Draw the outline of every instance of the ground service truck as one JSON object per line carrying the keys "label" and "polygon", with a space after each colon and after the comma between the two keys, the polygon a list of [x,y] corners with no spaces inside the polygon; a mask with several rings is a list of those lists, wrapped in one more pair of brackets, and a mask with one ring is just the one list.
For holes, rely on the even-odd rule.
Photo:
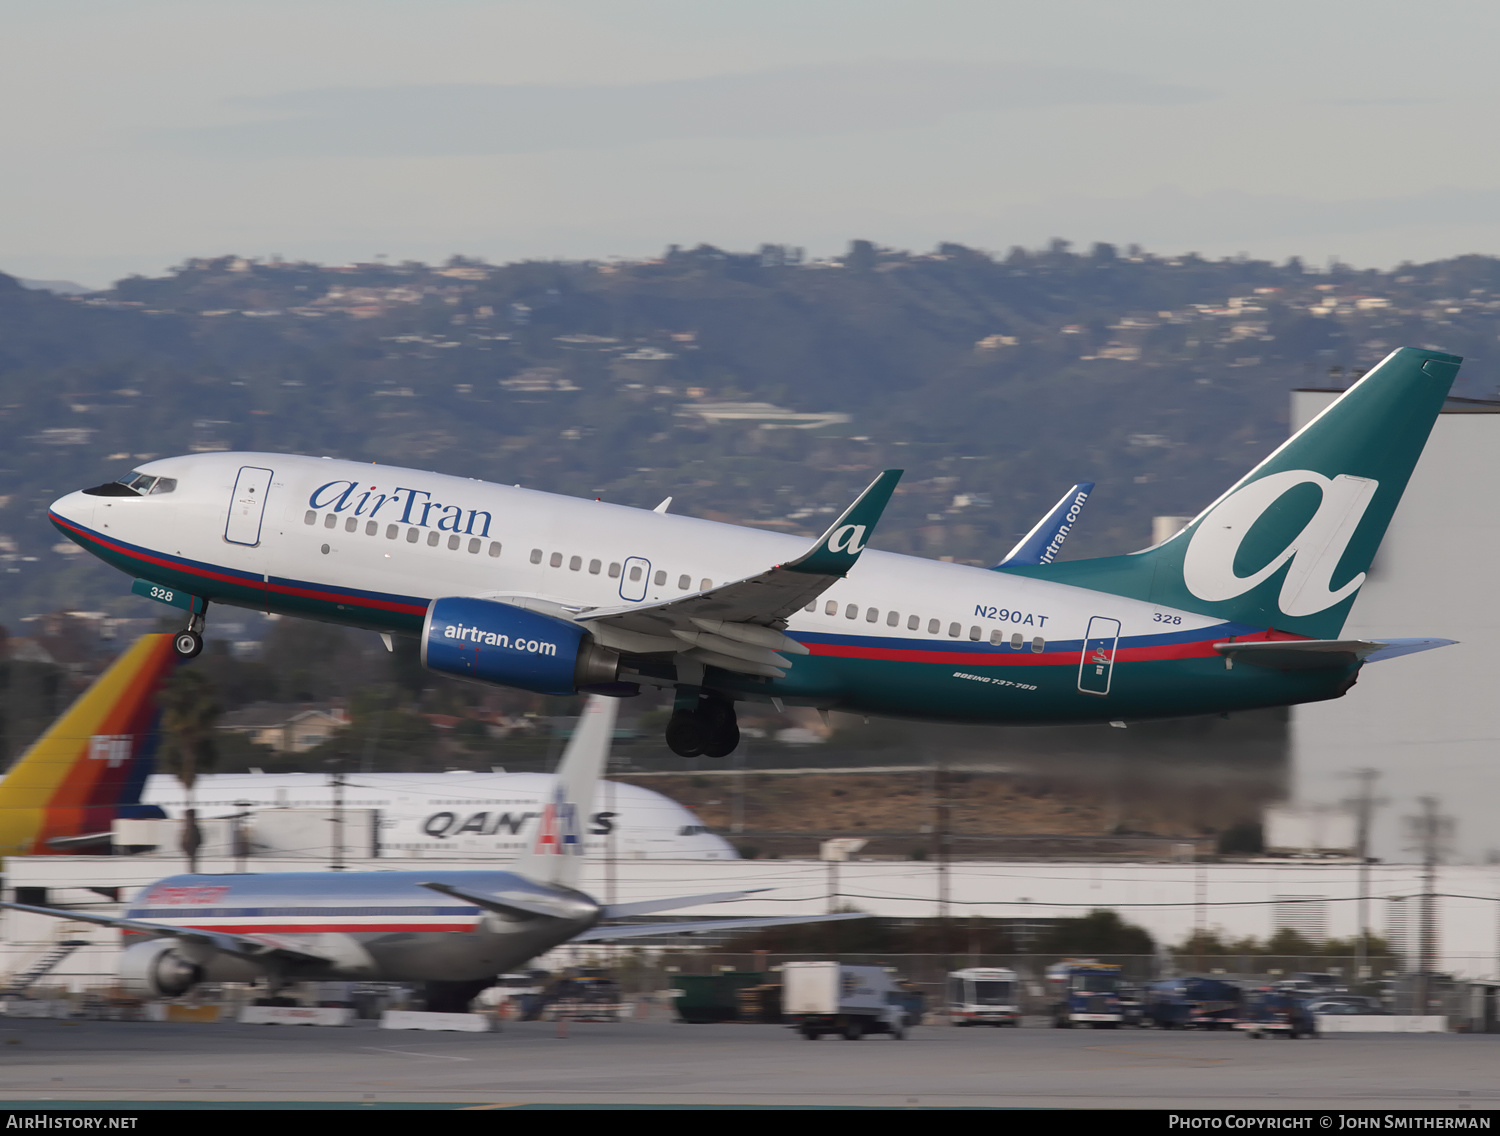
{"label": "ground service truck", "polygon": [[1069,1028],[1076,1024],[1087,1024],[1095,1028],[1117,1028],[1124,1019],[1124,1011],[1119,998],[1120,968],[1117,964],[1101,963],[1092,959],[1069,959],[1050,966],[1047,971],[1048,988],[1053,998],[1053,1025],[1057,1028]]}
{"label": "ground service truck", "polygon": [[902,990],[893,976],[882,967],[845,965],[835,962],[808,961],[784,963],[782,970],[782,1014],[806,1040],[816,1040],[826,1033],[838,1034],[849,1040],[857,1040],[869,1033],[887,1033],[899,1041],[906,1036],[906,1012]]}

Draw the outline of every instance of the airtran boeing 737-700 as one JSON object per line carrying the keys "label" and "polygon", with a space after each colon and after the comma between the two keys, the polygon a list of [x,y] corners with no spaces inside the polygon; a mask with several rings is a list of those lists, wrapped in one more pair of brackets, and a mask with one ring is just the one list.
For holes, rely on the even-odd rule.
{"label": "airtran boeing 737-700", "polygon": [[424,665],[438,673],[538,692],[631,694],[648,685],[675,691],[666,741],[677,754],[723,756],[739,742],[734,703],[749,700],[927,720],[1019,724],[1125,721],[1303,703],[1344,695],[1366,662],[1439,644],[1434,640],[1350,641],[1338,635],[1462,361],[1433,350],[1397,349],[1169,540],[1131,555],[1058,562],[1055,547],[987,569],[865,550],[901,472],[886,470],[810,547],[797,537],[450,476],[346,461],[260,453],[209,453],[150,461],[117,481],[70,494],[51,506],[52,523],[84,548],[135,578],[134,590],[185,610],[188,625],[175,641],[181,655],[196,654],[207,607],[214,602],[419,637]]}

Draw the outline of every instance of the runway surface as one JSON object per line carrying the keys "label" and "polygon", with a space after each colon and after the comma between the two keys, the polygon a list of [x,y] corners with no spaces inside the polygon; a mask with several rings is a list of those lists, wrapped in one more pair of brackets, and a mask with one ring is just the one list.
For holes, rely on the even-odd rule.
{"label": "runway surface", "polygon": [[1500,1109],[1500,1035],[1350,1035],[1298,1040],[1252,1040],[1235,1033],[918,1027],[905,1042],[878,1035],[854,1042],[833,1038],[808,1043],[785,1027],[762,1025],[690,1025],[666,1022],[572,1023],[564,1040],[551,1023],[513,1023],[493,1035],[381,1031],[368,1022],[337,1028],[0,1019],[0,1108],[21,1102],[138,1101],[349,1102],[357,1105],[504,1106],[563,1104],[590,1106],[970,1107],[1055,1108],[1094,1107],[1424,1109]]}

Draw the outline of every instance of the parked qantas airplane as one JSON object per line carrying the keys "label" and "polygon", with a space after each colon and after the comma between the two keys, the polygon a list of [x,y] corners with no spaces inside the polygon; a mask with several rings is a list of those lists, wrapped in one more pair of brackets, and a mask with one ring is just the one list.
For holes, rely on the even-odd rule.
{"label": "parked qantas airplane", "polygon": [[1020,724],[1123,721],[1309,702],[1344,695],[1365,662],[1436,645],[1437,641],[1350,641],[1337,638],[1462,360],[1452,355],[1406,347],[1395,352],[1163,544],[1129,555],[1066,562],[1006,563],[992,570],[864,550],[901,473],[884,472],[810,548],[795,537],[431,473],[288,455],[213,453],[151,461],[118,481],[70,494],[52,505],[51,519],[69,538],[136,579],[135,590],[190,613],[177,650],[196,654],[207,604],[223,603],[420,637],[424,665],[439,673],[534,691],[635,693],[644,684],[676,691],[666,741],[677,754],[723,756],[738,744],[735,701],[754,700],[917,719]]}
{"label": "parked qantas airplane", "polygon": [[[538,773],[454,773],[382,773],[345,775],[338,795],[344,808],[374,810],[379,816],[379,853],[382,858],[495,856],[506,860],[522,853],[531,843],[553,793],[555,777]],[[584,829],[584,855],[628,859],[737,859],[739,854],[725,839],[712,833],[694,813],[664,795],[636,785],[604,781],[595,796],[594,810]],[[335,809],[335,788],[325,775],[249,773],[199,776],[193,791],[194,805],[200,818],[237,815],[269,808]],[[187,805],[186,792],[174,776],[158,775],[149,777],[142,800],[174,817],[182,816]],[[275,855],[277,850],[259,848],[252,836],[252,852]]]}
{"label": "parked qantas airplane", "polygon": [[860,918],[856,913],[604,926],[601,920],[697,907],[743,897],[747,892],[716,893],[612,905],[601,904],[576,887],[582,865],[583,819],[590,814],[618,703],[611,698],[589,698],[570,749],[559,766],[554,789],[529,850],[507,871],[348,872],[188,875],[166,878],[140,890],[123,917],[13,903],[1,907],[121,929],[128,945],[119,963],[122,986],[147,997],[176,997],[202,982],[265,981],[273,989],[302,980],[341,979],[426,982],[429,1010],[459,1011],[497,976],[561,944]]}

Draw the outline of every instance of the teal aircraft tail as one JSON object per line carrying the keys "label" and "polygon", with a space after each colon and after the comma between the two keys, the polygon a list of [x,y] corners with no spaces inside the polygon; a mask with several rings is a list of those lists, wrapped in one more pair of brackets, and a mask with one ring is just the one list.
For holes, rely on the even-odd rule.
{"label": "teal aircraft tail", "polygon": [[1394,352],[1170,539],[1152,548],[1124,556],[1000,569],[1317,639],[1338,636],[1458,371],[1460,357],[1405,347]]}

